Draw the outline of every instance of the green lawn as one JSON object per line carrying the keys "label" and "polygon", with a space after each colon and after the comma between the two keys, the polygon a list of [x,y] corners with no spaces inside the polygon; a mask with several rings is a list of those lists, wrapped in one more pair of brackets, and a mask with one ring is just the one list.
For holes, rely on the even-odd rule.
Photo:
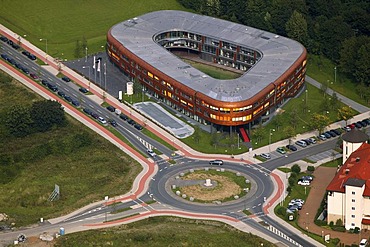
{"label": "green lawn", "polygon": [[328,59],[322,56],[312,55],[311,54],[308,56],[307,67],[307,74],[319,82],[325,84],[329,87],[341,94],[363,105],[367,105],[365,100],[361,99],[359,95],[357,94],[355,89],[357,84],[352,81],[343,74],[341,73],[339,67],[337,70],[336,83],[335,80],[335,71],[334,69],[336,65]]}
{"label": "green lawn", "polygon": [[[73,58],[76,40],[82,40],[83,36],[88,40],[88,53],[93,53],[104,50],[101,46],[106,44],[106,35],[109,29],[114,25],[125,20],[153,11],[166,9],[185,10],[176,0],[139,1],[131,0],[119,0],[101,1],[97,0],[81,1],[66,0],[60,1],[36,0],[22,0],[18,1],[2,1],[0,7],[0,23],[4,25],[22,36],[26,35],[27,39],[43,50],[47,49],[45,39],[47,39],[48,53],[54,57],[65,58],[69,60]],[[40,41],[41,38],[45,40]]]}
{"label": "green lawn", "polygon": [[64,246],[62,247],[77,246],[81,247],[96,246],[133,246],[137,247],[152,246],[225,246],[242,247],[265,246],[269,247],[274,245],[261,238],[249,233],[242,232],[223,223],[212,221],[195,220],[172,217],[154,217],[126,225],[97,230],[74,233],[62,236],[58,238],[55,247]]}
{"label": "green lawn", "polygon": [[236,73],[222,69],[204,64],[196,62],[186,59],[181,59],[185,62],[189,64],[195,68],[212,77],[216,79],[224,80],[240,78],[241,74]]}
{"label": "green lawn", "polygon": [[[91,202],[103,199],[105,195],[112,196],[123,194],[131,189],[133,180],[141,170],[141,166],[135,161],[112,144],[69,116],[68,125],[62,128],[56,128],[49,132],[33,134],[23,138],[15,138],[9,134],[4,126],[5,112],[15,104],[20,105],[27,104],[35,100],[42,99],[17,82],[11,82],[0,72],[0,136],[1,140],[0,145],[0,203],[1,213],[7,213],[10,217],[9,223],[15,222],[16,227],[36,223],[40,217],[47,219],[68,213]],[[59,201],[49,203],[48,198],[54,188],[54,184],[59,184],[61,192],[61,197]]]}

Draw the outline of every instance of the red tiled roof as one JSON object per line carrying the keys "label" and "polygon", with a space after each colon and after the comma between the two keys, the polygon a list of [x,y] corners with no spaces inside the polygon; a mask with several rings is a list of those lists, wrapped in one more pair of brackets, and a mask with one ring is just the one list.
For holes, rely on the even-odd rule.
{"label": "red tiled roof", "polygon": [[[366,181],[363,196],[370,196],[370,144],[363,143],[356,151],[352,153],[345,163],[340,169],[335,176],[328,186],[326,191],[340,192],[345,193],[345,186],[344,186],[349,178],[358,179]],[[355,160],[359,158],[358,162]]]}

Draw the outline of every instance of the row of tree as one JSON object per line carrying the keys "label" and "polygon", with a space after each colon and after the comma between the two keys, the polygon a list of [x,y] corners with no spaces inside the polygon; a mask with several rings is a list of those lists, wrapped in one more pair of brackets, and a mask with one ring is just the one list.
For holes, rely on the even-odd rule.
{"label": "row of tree", "polygon": [[15,105],[9,109],[6,113],[5,125],[10,134],[17,137],[23,137],[33,133],[40,132],[45,132],[50,130],[54,127],[65,126],[67,123],[64,110],[60,103],[56,101],[47,100],[33,102],[30,106],[19,105]]}
{"label": "row of tree", "polygon": [[194,10],[202,14],[213,16],[236,22],[289,37],[302,43],[308,50],[312,54],[323,54],[337,64],[338,70],[349,75],[358,82],[370,86],[370,62],[369,64],[370,48],[369,36],[370,34],[370,1],[362,0],[345,0],[347,1],[335,0],[330,1],[324,0],[276,0],[272,1],[266,0],[177,0],[184,6]]}

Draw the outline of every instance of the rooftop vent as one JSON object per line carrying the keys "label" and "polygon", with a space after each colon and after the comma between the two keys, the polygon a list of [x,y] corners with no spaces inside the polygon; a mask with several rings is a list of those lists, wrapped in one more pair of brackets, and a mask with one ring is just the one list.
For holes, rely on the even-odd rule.
{"label": "rooftop vent", "polygon": [[356,157],[356,162],[359,162],[360,161],[360,157]]}
{"label": "rooftop vent", "polygon": [[345,169],[345,174],[348,175],[348,174],[350,170],[351,169]]}

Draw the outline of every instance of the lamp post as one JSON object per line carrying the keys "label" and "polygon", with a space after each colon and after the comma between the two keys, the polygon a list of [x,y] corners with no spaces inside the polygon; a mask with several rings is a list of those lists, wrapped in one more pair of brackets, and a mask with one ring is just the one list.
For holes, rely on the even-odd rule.
{"label": "lamp post", "polygon": [[106,73],[107,75],[106,70],[106,62],[104,62],[104,78],[105,86],[104,87],[105,91],[107,91],[106,84],[107,80],[106,79]]}
{"label": "lamp post", "polygon": [[85,64],[87,62],[88,48],[89,47],[85,47]]}
{"label": "lamp post", "polygon": [[309,224],[308,220],[309,214],[310,213],[306,212],[306,227],[307,233],[309,231],[308,224]]}
{"label": "lamp post", "polygon": [[238,147],[239,150],[240,148],[240,143],[239,145],[240,142],[239,137],[239,133],[237,133],[237,137],[238,141],[237,139],[238,143],[237,141]]}
{"label": "lamp post", "polygon": [[84,66],[81,68],[85,69],[88,68],[88,88],[90,92],[90,66]]}
{"label": "lamp post", "polygon": [[45,40],[46,50],[45,50],[47,55],[48,51],[47,39],[41,38],[40,37],[40,41],[41,43],[44,39]]}
{"label": "lamp post", "polygon": [[269,132],[269,154],[271,152],[270,148],[271,142],[271,138],[272,134],[271,131],[273,131],[274,133],[275,129],[270,129]]}
{"label": "lamp post", "polygon": [[336,76],[337,72],[337,68],[335,65],[334,70],[334,81],[336,84]]}
{"label": "lamp post", "polygon": [[[106,195],[104,199],[105,201],[105,203],[107,203],[109,199],[108,195],[107,197]],[[105,223],[107,220],[107,209],[105,212]]]}

